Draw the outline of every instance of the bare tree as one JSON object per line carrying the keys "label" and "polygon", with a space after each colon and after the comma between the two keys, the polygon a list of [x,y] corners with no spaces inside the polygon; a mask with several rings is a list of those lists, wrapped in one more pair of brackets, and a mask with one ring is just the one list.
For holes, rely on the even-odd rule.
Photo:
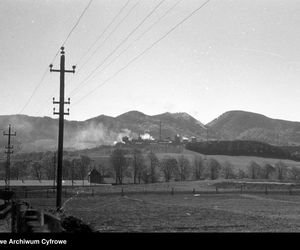
{"label": "bare tree", "polygon": [[62,176],[63,179],[71,179],[72,177],[72,166],[70,160],[66,159],[63,160]]}
{"label": "bare tree", "polygon": [[235,174],[233,169],[233,165],[228,161],[225,161],[222,166],[222,170],[224,178],[227,179],[231,179],[235,178]]}
{"label": "bare tree", "polygon": [[262,167],[261,172],[261,178],[266,179],[270,179],[272,173],[275,172],[275,168],[271,165],[267,163]]}
{"label": "bare tree", "polygon": [[56,164],[56,162],[54,162],[54,159],[53,154],[44,154],[42,159],[42,163],[44,170],[46,179],[53,179],[53,178],[55,175],[55,171],[54,164]]}
{"label": "bare tree", "polygon": [[261,166],[255,162],[253,161],[252,160],[248,166],[248,170],[249,178],[254,179],[258,179],[261,173]]}
{"label": "bare tree", "polygon": [[291,167],[288,171],[289,174],[291,179],[297,181],[299,181],[300,179],[300,169],[298,167],[292,166],[294,167]]}
{"label": "bare tree", "polygon": [[239,169],[237,175],[238,179],[243,179],[247,177],[247,174],[245,173],[246,172],[241,169]]}
{"label": "bare tree", "polygon": [[24,178],[27,174],[28,163],[24,160],[21,160],[14,162],[12,165],[10,173],[11,174],[11,178],[16,179]]}
{"label": "bare tree", "polygon": [[153,183],[157,182],[157,169],[159,166],[159,161],[156,155],[154,154],[156,153],[150,152],[147,156],[150,162],[150,182]]}
{"label": "bare tree", "polygon": [[174,158],[166,158],[162,160],[161,165],[161,169],[164,175],[166,183],[167,182],[169,182],[173,176],[178,166],[177,165],[177,160]]}
{"label": "bare tree", "polygon": [[279,180],[284,180],[286,178],[287,170],[287,166],[281,161],[277,162],[275,165],[275,169],[278,181]]}
{"label": "bare tree", "polygon": [[116,184],[122,184],[123,182],[123,178],[126,170],[128,166],[128,162],[125,157],[125,153],[124,150],[117,148],[112,152],[111,159],[112,165],[115,172]]}
{"label": "bare tree", "polygon": [[134,184],[137,184],[137,179],[140,184],[142,177],[144,171],[145,173],[145,161],[141,151],[137,149],[134,149],[133,154],[133,160],[132,162],[133,166]]}
{"label": "bare tree", "polygon": [[38,162],[33,162],[32,167],[34,176],[40,181],[41,181],[42,177],[42,168],[43,170],[42,165]]}
{"label": "bare tree", "polygon": [[181,155],[178,160],[178,173],[181,181],[183,181],[189,178],[189,177],[191,170],[191,166],[189,160],[185,157],[183,156],[185,155]]}
{"label": "bare tree", "polygon": [[87,156],[85,155],[81,155],[80,157],[81,159],[79,165],[81,178],[84,186],[84,179],[86,178],[88,171],[88,167],[89,167],[91,163],[91,159]]}
{"label": "bare tree", "polygon": [[207,169],[211,180],[214,180],[218,178],[219,177],[220,169],[221,171],[221,166],[220,164],[216,159],[212,158],[210,159],[209,160],[208,165],[208,169]]}
{"label": "bare tree", "polygon": [[204,161],[203,160],[201,156],[195,156],[193,168],[193,173],[195,180],[199,180],[204,177],[205,167]]}

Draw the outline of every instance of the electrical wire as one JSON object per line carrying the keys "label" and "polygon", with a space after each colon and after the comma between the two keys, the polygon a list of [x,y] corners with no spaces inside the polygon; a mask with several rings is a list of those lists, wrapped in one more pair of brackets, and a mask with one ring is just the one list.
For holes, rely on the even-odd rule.
{"label": "electrical wire", "polygon": [[144,23],[159,7],[165,0],[161,0],[147,15],[135,28],[131,30],[123,40],[108,54],[96,68],[94,68],[84,80],[80,82],[78,86],[72,91],[71,91],[70,95],[84,84],[109,58],[132,36],[133,33],[141,27]]}
{"label": "electrical wire", "polygon": [[67,36],[65,40],[62,45],[63,46],[64,46],[71,35],[75,29],[78,25],[81,19],[87,10],[90,6],[93,0],[90,0],[89,2],[81,14],[77,20],[77,21]]}
{"label": "electrical wire", "polygon": [[92,44],[90,46],[86,51],[80,58],[75,65],[76,65],[80,64],[81,60],[86,56],[98,41],[102,38],[105,33],[110,27],[114,22],[121,14],[126,7],[130,1],[131,0],[128,0],[119,11],[113,18],[111,21],[105,28]]}
{"label": "electrical wire", "polygon": [[[48,65],[42,76],[40,80],[36,86],[35,87],[32,93],[29,98],[25,104],[20,110],[19,114],[21,114],[29,104],[39,88],[42,84],[47,75],[47,73],[49,69]],[[88,4],[83,11],[80,16],[77,20],[77,21],[69,33],[66,38],[62,45],[63,47],[65,44],[68,40],[71,35],[79,23],[84,14],[87,10],[91,4],[93,0],[90,0]],[[59,48],[55,55],[52,61],[51,62],[52,65],[59,53],[60,49]]]}
{"label": "electrical wire", "polygon": [[81,70],[87,63],[96,53],[99,49],[103,47],[103,46],[106,42],[115,32],[123,23],[126,18],[127,18],[140,2],[137,2],[136,4],[131,7],[131,8],[127,13],[117,24],[114,28],[105,39],[102,43],[98,45],[92,53],[82,64],[78,70],[77,68],[77,75]]}
{"label": "electrical wire", "polygon": [[[98,74],[102,72],[114,62],[123,54],[134,44],[138,41],[147,33],[157,24],[173,10],[179,3],[183,1],[184,0],[179,0],[173,5],[161,16],[152,24],[142,33],[131,43],[123,50],[112,60],[101,69],[102,70],[97,73]],[[69,94],[76,94],[80,90],[80,86],[78,86]]]}
{"label": "electrical wire", "polygon": [[89,92],[81,98],[76,102],[72,105],[74,106],[78,105],[80,102],[93,93],[95,93],[96,90],[103,86],[114,78],[121,72],[131,65],[134,62],[142,56],[156,45],[165,38],[176,29],[190,18],[206,5],[210,0],[208,0],[202,4],[187,16],[174,26],[167,32],[139,54],[136,56],[131,60],[124,66],[121,68],[110,77],[106,79],[103,83],[99,85],[94,88]]}

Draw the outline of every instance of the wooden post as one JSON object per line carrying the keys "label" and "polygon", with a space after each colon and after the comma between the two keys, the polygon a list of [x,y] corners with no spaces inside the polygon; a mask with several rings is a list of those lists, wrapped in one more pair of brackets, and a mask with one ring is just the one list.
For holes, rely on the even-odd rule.
{"label": "wooden post", "polygon": [[12,202],[11,209],[11,229],[12,233],[17,233],[17,212],[16,203],[14,202]]}
{"label": "wooden post", "polygon": [[172,186],[171,195],[174,195],[174,188]]}
{"label": "wooden post", "polygon": [[65,113],[64,109],[64,105],[66,104],[70,104],[70,98],[66,103],[65,98],[65,73],[75,73],[75,68],[77,67],[73,65],[72,70],[65,70],[65,56],[64,47],[61,47],[60,68],[61,69],[53,69],[53,65],[51,63],[50,66],[50,72],[59,72],[60,74],[60,92],[59,101],[55,101],[55,98],[53,98],[53,104],[59,104],[59,112],[55,112],[55,108],[54,107],[53,114],[55,115],[59,115],[59,123],[58,140],[57,163],[57,181],[56,190],[57,188],[56,197],[56,204],[57,212],[61,207],[62,185],[62,179],[63,157],[63,151],[64,129],[64,117],[65,115],[69,115],[69,108],[67,113]]}
{"label": "wooden post", "polygon": [[193,194],[195,194],[195,188],[193,188]]}
{"label": "wooden post", "polygon": [[243,186],[241,184],[240,189],[240,193],[243,193]]}
{"label": "wooden post", "polygon": [[218,194],[218,187],[216,185],[216,194]]}
{"label": "wooden post", "polygon": [[124,196],[124,192],[123,187],[121,191],[121,196]]}
{"label": "wooden post", "polygon": [[40,221],[40,225],[43,226],[44,226],[44,213],[42,209],[40,212],[40,219],[39,217]]}

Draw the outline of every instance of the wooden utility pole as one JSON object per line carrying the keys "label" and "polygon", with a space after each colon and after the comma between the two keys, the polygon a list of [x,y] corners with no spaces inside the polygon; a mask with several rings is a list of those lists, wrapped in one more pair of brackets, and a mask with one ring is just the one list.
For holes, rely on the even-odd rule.
{"label": "wooden utility pole", "polygon": [[53,191],[55,188],[55,181],[56,173],[55,175],[56,171],[56,153],[54,150],[53,157]]}
{"label": "wooden utility pole", "polygon": [[55,115],[59,115],[59,130],[58,143],[57,166],[57,187],[56,202],[56,206],[57,210],[60,210],[61,206],[62,186],[62,179],[63,151],[63,147],[64,125],[64,115],[69,115],[69,108],[67,113],[64,112],[64,105],[66,104],[70,104],[70,97],[66,103],[64,98],[65,86],[65,73],[75,73],[75,70],[76,66],[72,66],[72,70],[65,70],[65,56],[64,47],[61,47],[60,68],[61,69],[52,69],[53,65],[51,63],[50,66],[50,72],[59,72],[60,74],[60,96],[59,101],[55,101],[55,98],[53,98],[53,104],[59,104],[59,112],[55,112],[55,108],[53,108],[53,114]]}
{"label": "wooden utility pole", "polygon": [[159,135],[159,141],[162,141],[161,130],[161,122],[160,120],[160,124]]}
{"label": "wooden utility pole", "polygon": [[5,184],[5,189],[8,190],[10,189],[10,156],[13,152],[13,145],[11,145],[11,136],[16,136],[16,132],[14,133],[11,132],[11,126],[9,123],[8,132],[8,133],[3,132],[3,136],[8,136],[8,143],[6,147],[5,145],[5,152],[7,155],[6,169]]}
{"label": "wooden utility pole", "polygon": [[73,190],[74,180],[74,170],[75,164],[75,160],[73,160],[72,163],[72,188]]}

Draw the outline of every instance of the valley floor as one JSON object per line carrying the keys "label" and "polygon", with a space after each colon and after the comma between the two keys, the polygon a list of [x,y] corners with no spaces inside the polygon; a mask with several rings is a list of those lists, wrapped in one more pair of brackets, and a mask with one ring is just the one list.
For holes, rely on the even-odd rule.
{"label": "valley floor", "polygon": [[[212,192],[200,192],[209,190],[208,182],[201,182],[181,183],[183,189],[188,187],[191,191],[175,192],[172,196],[171,192],[149,192],[155,188],[159,187],[159,183],[148,187],[146,191],[144,186],[134,185],[124,186],[124,191],[123,197],[119,191],[121,187],[111,187],[119,192],[112,192],[109,187],[101,187],[95,188],[91,196],[91,189],[78,189],[78,193],[64,199],[64,210],[67,215],[72,215],[81,218],[99,232],[300,232],[300,195],[296,193],[290,196],[287,192],[278,193],[250,192],[216,193]],[[45,208],[54,205],[55,199],[36,199],[29,200],[31,204]],[[194,194],[189,187],[198,183],[198,189]],[[168,188],[172,186],[170,182]],[[178,185],[175,190],[179,189]]]}

